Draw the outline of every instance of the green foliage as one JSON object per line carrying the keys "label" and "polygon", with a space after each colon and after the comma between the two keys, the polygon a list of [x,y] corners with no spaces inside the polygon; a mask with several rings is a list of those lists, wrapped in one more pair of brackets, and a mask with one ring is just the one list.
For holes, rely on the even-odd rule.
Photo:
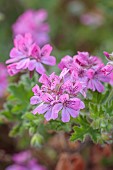
{"label": "green foliage", "polygon": [[89,92],[89,99],[87,99],[85,100],[86,108],[86,112],[77,118],[75,121],[76,124],[73,129],[74,131],[71,137],[71,140],[77,140],[84,141],[88,135],[95,143],[98,143],[111,142],[111,137],[113,129],[112,123],[113,121],[113,100],[112,102],[113,94],[113,90],[111,86],[109,84],[106,88],[106,89],[105,93],[91,92]]}
{"label": "green foliage", "polygon": [[[13,47],[12,37],[12,33],[11,29],[12,25],[16,20],[18,16],[26,10],[30,8],[37,9],[41,8],[45,8],[48,12],[48,21],[50,25],[51,30],[50,35],[51,43],[54,47],[53,55],[57,56],[57,64],[63,56],[68,55],[74,55],[77,50],[93,52],[91,54],[99,54],[100,57],[103,57],[102,52],[105,50],[111,52],[113,47],[113,42],[112,31],[113,25],[112,14],[113,2],[104,0],[97,1],[93,0],[94,1],[87,0],[87,4],[85,0],[73,2],[75,1],[53,0],[17,0],[19,1],[11,0],[2,0],[0,2],[0,22],[1,26],[0,31],[0,39],[1,43],[0,54],[0,62],[4,62],[8,58],[10,49]],[[21,136],[27,132],[31,139],[31,145],[38,146],[44,143],[50,137],[53,132],[63,131],[67,133],[72,133],[71,140],[76,140],[85,141],[85,139],[90,137],[95,143],[111,142],[111,138],[113,131],[113,90],[110,86],[106,86],[105,92],[101,94],[97,92],[93,92],[89,91],[87,97],[84,102],[85,102],[86,107],[81,113],[79,117],[75,119],[71,119],[70,123],[64,123],[59,120],[52,120],[47,123],[42,115],[33,115],[32,113],[33,107],[29,105],[31,95],[33,95],[31,90],[34,85],[38,83],[38,76],[35,74],[31,80],[28,75],[22,75],[18,84],[11,84],[9,87],[9,93],[6,104],[4,105],[4,109],[0,113],[0,124],[5,123],[11,123],[12,128],[9,135],[13,137],[17,136]],[[103,25],[98,27],[94,26],[86,26],[81,23],[81,15],[86,12],[94,12],[99,13],[103,20]],[[59,73],[57,66],[48,68],[46,72],[50,73],[54,71],[57,73]]]}
{"label": "green foliage", "polygon": [[89,136],[90,136],[93,141],[97,143],[100,132],[98,129],[92,129],[94,128],[90,126],[90,121],[88,121],[86,117],[79,116],[76,120],[76,123],[78,123],[78,125],[74,126],[74,132],[71,137],[71,140],[74,141],[76,140],[85,141],[86,137]]}
{"label": "green foliage", "polygon": [[113,129],[112,125],[113,119],[113,90],[111,86],[110,85],[106,86],[105,92],[103,93],[93,92],[89,91],[86,99],[84,100],[85,104],[85,108],[77,118],[73,119],[68,123],[64,123],[60,120],[52,120],[48,122],[46,122],[43,115],[37,115],[39,114],[33,115],[31,112],[33,108],[30,104],[30,98],[33,94],[32,93],[32,88],[37,82],[38,77],[35,74],[31,82],[28,75],[22,75],[20,81],[16,84],[11,84],[9,87],[9,91],[10,95],[9,95],[6,103],[4,106],[4,110],[0,112],[0,123],[11,122],[13,123],[13,127],[11,130],[9,135],[12,137],[21,136],[27,131],[28,132],[31,139],[31,145],[40,147],[51,135],[54,132],[65,131],[63,132],[69,133],[73,130],[71,137],[71,140],[75,141],[76,140],[85,141],[89,136],[91,140],[96,143],[112,142],[110,137],[112,134]]}
{"label": "green foliage", "polygon": [[69,132],[71,129],[71,123],[70,122],[66,123],[64,123],[60,120],[52,120],[46,125],[49,130],[56,131],[64,131]]}
{"label": "green foliage", "polygon": [[69,123],[66,124],[66,123],[61,122],[61,120],[58,120],[47,122],[46,123],[43,115],[37,115],[39,114],[33,115],[32,112],[33,108],[30,104],[30,98],[33,94],[32,92],[32,88],[38,81],[37,82],[38,78],[35,74],[31,81],[28,75],[22,75],[20,81],[19,80],[18,84],[14,83],[10,85],[9,84],[8,92],[9,90],[9,95],[7,99],[7,101],[4,106],[4,111],[3,109],[0,113],[0,123],[6,123],[4,122],[12,123],[12,128],[9,134],[10,138],[11,137],[23,136],[27,131],[29,134],[30,139],[31,137],[31,145],[40,147],[51,135],[50,130],[51,132],[51,130],[55,132],[58,131],[64,131],[69,132],[71,129],[71,124]]}

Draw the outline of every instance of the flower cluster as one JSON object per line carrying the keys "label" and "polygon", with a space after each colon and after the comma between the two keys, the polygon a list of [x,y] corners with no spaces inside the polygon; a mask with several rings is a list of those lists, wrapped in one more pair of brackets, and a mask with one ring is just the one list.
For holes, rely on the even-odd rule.
{"label": "flower cluster", "polygon": [[113,68],[110,66],[105,66],[99,58],[95,56],[90,56],[88,52],[78,52],[78,54],[72,57],[68,56],[66,56],[63,58],[62,59],[58,66],[62,71],[65,67],[68,71],[68,72],[66,76],[64,77],[68,77],[68,80],[71,75],[74,75],[75,80],[81,81],[80,82],[81,84],[87,88],[84,89],[91,89],[93,91],[103,92],[104,90],[104,84],[103,86],[102,82],[109,82],[110,80],[108,74]]}
{"label": "flower cluster", "polygon": [[7,70],[5,66],[3,65],[5,64],[0,63],[0,96],[1,98],[4,94],[7,88],[8,84],[7,76],[8,76]]}
{"label": "flower cluster", "polygon": [[32,156],[30,152],[31,151],[25,151],[21,152],[17,154],[14,155],[12,159],[13,159],[14,163],[14,164],[7,167],[6,170],[45,170],[47,169],[43,166],[39,164],[38,164],[35,158],[32,158]]}
{"label": "flower cluster", "polygon": [[44,117],[45,117],[47,121],[51,120],[52,119],[54,120],[58,118],[58,115],[60,111],[61,113],[61,118],[63,122],[68,122],[70,121],[70,117],[71,115],[74,119],[75,118],[78,116],[81,109],[84,109],[84,104],[77,96],[83,89],[82,85],[79,81],[75,81],[73,76],[71,76],[71,78],[66,80],[65,78],[64,78],[67,73],[67,69],[63,69],[63,70],[60,75],[61,76],[58,76],[54,73],[52,73],[49,77],[45,74],[44,74],[40,77],[39,82],[42,83],[41,89],[38,85],[35,85],[32,90],[34,92],[34,96],[32,97],[31,98],[30,103],[33,105],[39,105],[33,110],[33,114],[39,113],[37,114],[43,114],[45,113]]}
{"label": "flower cluster", "polygon": [[28,10],[25,12],[20,16],[19,17],[16,22],[16,23],[13,24],[12,28],[14,36],[18,34],[20,34],[24,35],[26,33],[31,33],[32,37],[33,35],[33,40],[37,42],[39,46],[41,46],[47,43],[48,41],[49,43],[49,37],[48,33],[50,29],[48,24],[49,23],[45,22],[47,18],[48,15],[46,10],[42,9],[41,9],[37,11],[33,10]]}
{"label": "flower cluster", "polygon": [[106,74],[109,74],[110,78],[110,82],[109,82],[113,87],[113,51],[111,54],[105,51],[104,50],[104,55],[105,55],[108,61],[108,62],[104,69],[106,72]]}
{"label": "flower cluster", "polygon": [[46,71],[43,65],[44,64],[53,66],[54,64],[55,66],[56,61],[55,57],[51,56],[50,55],[52,51],[52,46],[51,46],[48,44],[44,45],[41,49],[35,42],[34,44],[31,34],[28,33],[24,36],[20,35],[20,34],[15,37],[14,42],[14,47],[10,52],[10,60],[9,58],[6,62],[6,64],[10,64],[7,66],[8,72],[9,73],[11,77],[12,76],[23,70],[27,69],[31,72],[35,70],[40,74],[44,74]]}

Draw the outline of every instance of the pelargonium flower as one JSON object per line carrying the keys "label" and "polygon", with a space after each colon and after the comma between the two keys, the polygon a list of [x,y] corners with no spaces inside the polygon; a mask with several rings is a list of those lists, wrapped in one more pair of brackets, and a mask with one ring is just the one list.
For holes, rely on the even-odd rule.
{"label": "pelargonium flower", "polygon": [[46,170],[46,168],[42,165],[40,165],[34,157],[33,159],[30,151],[24,151],[13,155],[12,159],[14,162],[15,163],[11,165],[6,168],[6,170]]}
{"label": "pelargonium flower", "polygon": [[25,160],[30,160],[32,156],[30,151],[28,149],[27,151],[23,151],[19,153],[13,155],[12,160],[13,158],[13,161],[19,164],[21,164],[25,162],[27,161]]}
{"label": "pelargonium flower", "polygon": [[94,67],[98,64],[101,64],[103,62],[96,56],[90,56],[88,52],[79,52],[78,50],[78,54],[74,56],[73,57],[74,62],[78,64],[84,68],[89,68]]}
{"label": "pelargonium flower", "polygon": [[113,52],[111,53],[109,53],[105,51],[103,52],[109,62],[107,63],[113,65]]}
{"label": "pelargonium flower", "polygon": [[52,73],[49,77],[46,75],[45,74],[40,77],[39,82],[43,83],[42,84],[41,88],[37,85],[33,87],[32,91],[34,92],[34,96],[32,98],[31,96],[30,103],[33,105],[39,105],[33,110],[33,114],[37,114],[35,113],[41,114],[45,114],[44,116],[46,119],[48,121],[52,119],[54,120],[58,118],[59,116],[59,112],[61,112],[61,118],[63,122],[69,122],[71,116],[74,118],[78,116],[81,109],[85,108],[84,104],[77,96],[82,88],[82,86],[81,84],[77,82],[73,85],[73,82],[67,83],[67,81],[65,82],[64,76],[66,73],[63,69],[63,72],[61,72],[60,76],[55,75],[55,73]]}
{"label": "pelargonium flower", "polygon": [[8,79],[7,81],[8,75],[7,70],[4,64],[2,63],[0,63],[0,96],[1,98],[4,94],[8,86]]}
{"label": "pelargonium flower", "polygon": [[87,84],[87,88],[92,90],[93,91],[97,90],[98,92],[102,93],[104,90],[104,85],[100,82],[105,82],[109,83],[110,80],[109,77],[104,75],[102,69],[101,65],[99,66],[97,67],[99,68],[93,69],[89,69],[87,72],[88,80]]}
{"label": "pelargonium flower", "polygon": [[104,74],[105,75],[109,75],[113,70],[113,66],[109,64],[106,65],[106,66],[101,69],[101,70]]}
{"label": "pelargonium flower", "polygon": [[[100,59],[96,56],[90,56],[88,52],[78,52],[78,54],[74,56],[73,57],[73,58],[69,56],[65,56],[65,57],[61,59],[61,61],[58,65],[58,66],[62,71],[64,68],[68,70],[67,74],[65,75],[65,79],[69,79],[69,81],[72,76],[76,81],[78,80],[82,85],[82,90],[84,89],[86,93],[87,88],[88,89],[90,89],[94,91],[97,90],[99,92],[103,92],[104,88],[102,82],[109,82],[110,78],[109,80],[108,72],[112,71],[112,68],[109,66],[105,66]],[[82,93],[83,94],[84,90]]]}
{"label": "pelargonium flower", "polygon": [[56,61],[55,57],[51,56],[50,55],[52,51],[52,46],[51,46],[48,44],[44,45],[41,49],[35,42],[34,44],[31,34],[28,33],[24,35],[26,36],[18,35],[16,36],[14,40],[14,46],[10,52],[10,60],[9,58],[6,62],[6,64],[10,64],[7,66],[8,72],[9,73],[11,77],[12,76],[23,70],[29,69],[28,70],[31,72],[35,70],[40,74],[44,74],[46,71],[43,65],[44,64],[52,66],[55,65]]}
{"label": "pelargonium flower", "polygon": [[45,22],[48,16],[47,11],[43,9],[37,10],[37,11],[29,9],[30,10],[25,11],[22,15],[20,15],[16,22],[13,24],[12,28],[14,36],[19,34],[24,35],[26,33],[31,33],[32,37],[33,35],[33,40],[38,43],[39,47],[40,46],[44,45],[49,42],[49,37],[48,33],[50,29],[49,26],[50,25],[46,22]]}

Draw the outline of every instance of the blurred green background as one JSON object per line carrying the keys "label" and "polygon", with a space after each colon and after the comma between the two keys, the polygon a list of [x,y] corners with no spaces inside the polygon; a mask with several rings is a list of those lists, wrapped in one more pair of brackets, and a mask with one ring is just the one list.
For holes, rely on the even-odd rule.
{"label": "blurred green background", "polygon": [[[76,53],[76,51],[87,51],[94,55],[98,55],[104,58],[103,51],[112,52],[113,46],[113,34],[112,36],[113,30],[113,0],[0,0],[0,62],[4,62],[9,56],[9,52],[13,45],[13,41],[11,28],[12,24],[16,21],[17,17],[25,11],[25,10],[30,8],[35,9],[45,8],[48,12],[49,16],[48,17],[48,21],[50,25],[51,30],[50,34],[51,42],[50,42],[54,47],[54,53],[57,57],[57,61],[59,62],[61,58],[65,55],[72,55]],[[102,19],[100,25],[92,24],[94,25],[84,25],[81,21],[81,16],[87,13],[93,13],[98,14]]]}

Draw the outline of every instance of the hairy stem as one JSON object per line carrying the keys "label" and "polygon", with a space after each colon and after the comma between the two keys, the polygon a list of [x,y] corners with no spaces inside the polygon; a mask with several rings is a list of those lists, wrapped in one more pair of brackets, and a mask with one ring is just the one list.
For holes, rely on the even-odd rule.
{"label": "hairy stem", "polygon": [[105,101],[105,103],[109,102],[112,98],[113,96],[113,87],[109,95]]}

